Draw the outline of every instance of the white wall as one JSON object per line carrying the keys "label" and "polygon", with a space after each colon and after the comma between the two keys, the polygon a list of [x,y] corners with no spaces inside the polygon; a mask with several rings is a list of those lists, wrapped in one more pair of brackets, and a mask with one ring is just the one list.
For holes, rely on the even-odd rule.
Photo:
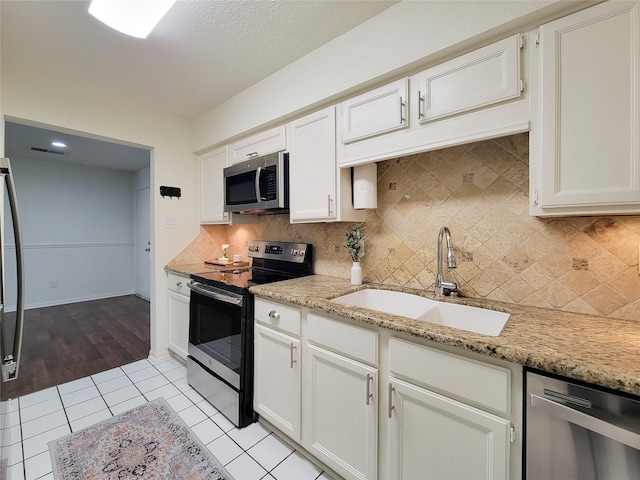
{"label": "white wall", "polygon": [[397,76],[461,49],[472,47],[495,37],[537,25],[538,21],[558,16],[562,10],[584,7],[584,2],[531,1],[402,1],[239,94],[194,121],[195,151],[205,151],[229,139],[303,112],[311,107],[334,101],[347,93],[393,76]]}
{"label": "white wall", "polygon": [[[24,248],[26,288],[25,295],[26,309],[115,296],[133,293],[135,275],[133,257],[134,222],[133,215],[135,173],[95,168],[14,157],[11,162],[17,193]],[[5,283],[9,308],[15,308],[15,261],[15,248],[11,223],[7,221],[5,235],[7,252]],[[11,219],[7,201],[5,205],[5,218]]]}
{"label": "white wall", "polygon": [[[37,78],[22,76],[18,69],[8,69],[4,64],[1,68],[2,80],[2,110],[3,120],[25,121],[36,126],[53,127],[75,133],[85,133],[100,139],[113,140],[139,147],[151,149],[152,237],[153,253],[151,283],[151,356],[157,359],[168,355],[166,274],[163,267],[194,239],[199,231],[198,173],[197,160],[194,154],[189,123],[179,118],[146,109],[105,96],[79,85],[51,84],[45,74]],[[182,196],[179,200],[159,197],[159,185],[178,186],[182,188]],[[167,217],[176,218],[177,228],[164,228]]]}

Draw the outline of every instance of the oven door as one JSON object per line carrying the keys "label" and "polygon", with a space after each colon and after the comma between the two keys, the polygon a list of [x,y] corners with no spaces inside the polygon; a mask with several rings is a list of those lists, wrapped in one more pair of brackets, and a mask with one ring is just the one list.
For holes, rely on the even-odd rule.
{"label": "oven door", "polygon": [[195,282],[188,285],[191,290],[190,304],[189,335],[188,352],[190,356],[237,390],[243,389],[243,379],[242,373],[245,360],[243,353],[247,346],[243,344],[243,333],[246,328],[247,308],[247,299],[245,295],[238,294],[208,285]]}

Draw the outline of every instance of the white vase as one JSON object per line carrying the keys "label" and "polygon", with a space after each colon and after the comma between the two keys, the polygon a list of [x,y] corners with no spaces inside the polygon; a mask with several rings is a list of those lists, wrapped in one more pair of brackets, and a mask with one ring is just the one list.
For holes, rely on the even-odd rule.
{"label": "white vase", "polygon": [[353,264],[351,268],[351,284],[354,285],[361,285],[362,283],[362,269],[360,265],[360,262],[353,262]]}

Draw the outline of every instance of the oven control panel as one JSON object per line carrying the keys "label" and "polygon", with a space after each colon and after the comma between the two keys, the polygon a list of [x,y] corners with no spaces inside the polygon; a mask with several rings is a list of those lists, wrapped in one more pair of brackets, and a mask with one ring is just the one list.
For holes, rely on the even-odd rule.
{"label": "oven control panel", "polygon": [[311,245],[305,243],[270,241],[254,241],[249,247],[249,257],[253,258],[270,259],[296,263],[304,263],[308,253],[311,249]]}

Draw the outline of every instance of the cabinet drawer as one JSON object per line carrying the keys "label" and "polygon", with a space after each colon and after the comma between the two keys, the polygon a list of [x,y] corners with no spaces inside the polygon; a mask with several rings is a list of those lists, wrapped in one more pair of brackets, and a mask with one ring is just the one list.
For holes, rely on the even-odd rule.
{"label": "cabinet drawer", "polygon": [[186,284],[190,281],[190,278],[173,273],[168,273],[168,288],[169,290],[183,295],[190,296],[190,291]]}
{"label": "cabinet drawer", "polygon": [[306,329],[309,341],[328,348],[357,360],[373,365],[377,365],[378,337],[378,333],[353,326],[341,322],[332,320],[312,314],[308,314]]}
{"label": "cabinet drawer", "polygon": [[255,317],[256,321],[282,331],[289,333],[298,337],[300,336],[300,310],[294,307],[289,306],[257,298],[255,300]]}
{"label": "cabinet drawer", "polygon": [[425,386],[447,394],[451,394],[460,399],[469,401],[477,405],[489,408],[501,413],[510,414],[511,408],[510,401],[511,373],[508,369],[480,362],[397,339],[391,338],[389,344],[389,359],[390,371],[398,375],[415,381]]}

